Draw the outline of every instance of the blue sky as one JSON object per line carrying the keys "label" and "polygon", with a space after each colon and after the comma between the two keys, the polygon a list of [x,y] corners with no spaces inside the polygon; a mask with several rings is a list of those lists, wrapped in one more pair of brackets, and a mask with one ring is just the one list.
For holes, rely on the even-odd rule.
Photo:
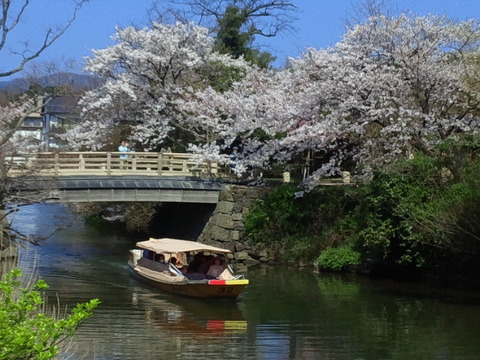
{"label": "blue sky", "polygon": [[[124,27],[133,24],[139,25],[146,24],[147,12],[153,0],[92,0],[80,12],[76,21],[66,34],[42,55],[39,62],[55,60],[61,63],[71,59],[78,63],[77,68],[80,69],[83,62],[83,57],[91,55],[91,49],[105,48],[112,43],[110,37],[114,32],[116,26]],[[293,24],[297,31],[293,33],[286,33],[270,40],[261,42],[267,50],[277,57],[277,65],[283,64],[287,57],[299,57],[306,47],[325,48],[339,41],[344,33],[345,21],[353,12],[355,0],[292,0],[298,6],[297,21]],[[63,23],[72,8],[71,2],[67,0],[32,0],[32,4],[9,45],[12,49],[19,46],[12,41],[29,40],[32,44],[39,41],[39,36],[48,24]],[[480,17],[480,0],[390,0],[391,8],[398,11],[409,10],[419,15],[429,14],[446,15],[454,19],[462,20]],[[2,51],[1,56],[0,71],[13,64],[13,60]]]}

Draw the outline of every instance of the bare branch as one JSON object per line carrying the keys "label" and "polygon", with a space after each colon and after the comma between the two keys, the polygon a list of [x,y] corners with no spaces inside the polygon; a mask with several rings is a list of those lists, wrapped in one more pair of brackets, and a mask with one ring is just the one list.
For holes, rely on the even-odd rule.
{"label": "bare branch", "polygon": [[[77,0],[72,14],[66,24],[55,30],[53,28],[49,28],[46,32],[41,45],[35,50],[29,54],[27,54],[27,49],[21,52],[15,51],[12,53],[19,55],[22,59],[17,66],[9,70],[0,73],[0,77],[7,77],[23,70],[26,64],[37,58],[48,48],[63,35],[76,19],[78,12],[84,4],[89,2],[91,0]],[[0,39],[0,52],[4,49],[10,33],[18,24],[25,11],[31,0],[24,0],[23,6],[21,8],[13,17],[12,23],[9,26],[8,21],[9,17],[12,17],[10,13],[10,0],[1,0],[0,2],[2,6],[2,17],[0,20],[1,41]]]}
{"label": "bare branch", "polygon": [[[183,22],[186,19],[195,20],[196,22],[213,30],[217,28],[220,21],[225,15],[227,7],[234,6],[242,10],[246,20],[245,27],[255,27],[254,35],[258,35],[266,37],[271,37],[275,36],[282,30],[292,30],[291,25],[295,19],[291,15],[297,8],[292,1],[280,0],[238,0],[234,1],[230,0],[170,0],[169,2],[174,7],[161,11],[162,15],[166,12],[179,14],[179,9],[182,9]],[[156,11],[159,13],[159,8],[155,6]]]}
{"label": "bare branch", "polygon": [[389,0],[360,0],[355,3],[351,4],[354,12],[346,21],[347,28],[353,28],[355,25],[364,23],[368,18],[373,17],[384,15],[388,17],[392,15],[389,4]]}

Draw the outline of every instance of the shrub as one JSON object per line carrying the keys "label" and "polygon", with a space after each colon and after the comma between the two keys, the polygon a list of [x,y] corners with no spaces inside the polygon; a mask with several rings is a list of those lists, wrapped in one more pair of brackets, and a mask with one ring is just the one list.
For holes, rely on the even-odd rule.
{"label": "shrub", "polygon": [[341,271],[351,271],[360,265],[361,254],[348,246],[344,245],[336,248],[330,248],[323,251],[321,253],[317,259],[316,263],[319,268],[323,270],[334,271],[340,272]]}
{"label": "shrub", "polygon": [[265,198],[257,201],[252,208],[245,220],[245,229],[248,236],[256,242],[265,243],[270,243],[281,242],[284,237],[291,233],[295,233],[302,222],[302,211],[295,196],[295,187],[288,185],[283,185],[271,190]]}
{"label": "shrub", "polygon": [[399,161],[389,166],[377,170],[371,182],[360,188],[356,194],[358,206],[346,217],[341,221],[346,240],[362,249],[364,256],[376,261],[385,261],[389,264],[419,268],[431,268],[444,267],[446,263],[474,263],[480,254],[477,235],[480,230],[479,220],[480,212],[478,205],[480,201],[480,162],[473,156],[460,156],[461,152],[431,156],[417,153],[413,159]]}
{"label": "shrub", "polygon": [[59,353],[59,344],[67,338],[73,335],[76,328],[86,319],[92,316],[94,310],[100,302],[97,298],[75,306],[67,317],[58,319],[46,314],[44,306],[44,300],[41,292],[49,287],[41,279],[29,289],[21,288],[21,283],[17,280],[21,275],[21,270],[15,269],[6,275],[5,280],[0,281],[0,359],[20,359],[24,360],[31,359],[45,360],[54,358]]}
{"label": "shrub", "polygon": [[311,261],[316,258],[320,250],[332,245],[336,245],[343,240],[338,237],[339,232],[331,230],[337,228],[345,210],[348,206],[349,198],[345,196],[344,189],[331,187],[305,193],[293,185],[281,185],[271,190],[265,198],[256,202],[245,219],[245,230],[248,237],[255,242],[266,244],[273,248],[282,250],[283,260],[294,261]]}

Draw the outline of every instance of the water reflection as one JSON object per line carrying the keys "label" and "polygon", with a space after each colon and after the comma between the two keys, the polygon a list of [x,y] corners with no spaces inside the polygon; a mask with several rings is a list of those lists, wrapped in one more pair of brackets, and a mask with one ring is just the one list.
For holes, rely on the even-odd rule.
{"label": "water reflection", "polygon": [[145,310],[145,316],[147,321],[163,331],[170,331],[175,330],[189,332],[196,332],[201,336],[208,335],[212,332],[217,334],[231,332],[246,332],[247,328],[247,323],[235,301],[200,301],[196,299],[177,297],[170,298],[160,297],[155,294],[145,294],[132,292],[132,304],[140,307]]}
{"label": "water reflection", "polygon": [[97,297],[103,300],[94,317],[82,326],[74,338],[74,346],[67,355],[74,359],[86,354],[86,359],[236,359],[240,360],[279,359],[477,359],[480,349],[478,341],[480,310],[479,302],[465,300],[465,296],[479,294],[440,294],[438,289],[427,291],[426,286],[371,280],[363,278],[322,275],[287,267],[251,267],[245,271],[251,283],[237,301],[190,299],[162,293],[131,278],[126,263],[128,250],[136,240],[120,236],[114,229],[100,229],[86,225],[63,208],[40,205],[38,210],[23,212],[16,218],[28,223],[37,222],[35,226],[28,225],[31,230],[48,232],[56,221],[72,223],[70,227],[56,234],[37,250],[40,258],[39,274],[51,287],[50,295],[54,298],[58,294],[62,303],[71,306],[78,302]]}
{"label": "water reflection", "polygon": [[114,305],[110,300],[106,307],[102,307],[97,314],[86,326],[82,327],[77,335],[76,351],[80,353],[91,348],[95,342],[97,346],[94,351],[96,359],[150,359],[171,357],[194,358],[199,354],[203,357],[232,359],[237,357],[230,357],[230,351],[225,347],[225,343],[235,343],[244,338],[247,331],[247,323],[235,302],[225,303],[206,303],[191,301],[181,298],[173,298],[152,292],[147,289],[134,287],[130,294],[129,304],[118,301]]}
{"label": "water reflection", "polygon": [[[395,284],[396,294],[392,293],[391,282],[370,280],[353,276],[347,277],[311,274],[306,272],[295,272],[290,269],[266,268],[255,272],[249,292],[245,303],[250,335],[256,339],[256,350],[264,353],[281,352],[276,358],[283,359],[475,359],[480,352],[480,348],[475,335],[479,328],[480,307],[476,304],[452,303],[451,297],[425,296],[421,298],[412,295],[412,288],[415,284]],[[259,303],[249,305],[251,300]],[[470,292],[471,297],[479,295]],[[267,294],[276,294],[273,298]]]}

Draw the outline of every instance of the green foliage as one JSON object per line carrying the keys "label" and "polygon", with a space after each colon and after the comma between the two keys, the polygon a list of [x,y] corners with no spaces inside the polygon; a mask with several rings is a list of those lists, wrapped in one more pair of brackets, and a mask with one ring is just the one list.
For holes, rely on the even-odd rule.
{"label": "green foliage", "polygon": [[330,230],[338,227],[338,221],[346,204],[342,189],[336,189],[330,188],[308,193],[304,193],[294,186],[289,184],[285,184],[271,190],[265,198],[257,201],[251,209],[245,220],[245,229],[248,237],[258,243],[263,243],[283,250],[284,257],[292,261],[304,261],[313,260],[318,254],[320,250],[333,244],[337,241],[337,234]]}
{"label": "green foliage", "polygon": [[289,260],[314,260],[322,269],[343,270],[354,269],[360,260],[380,265],[382,269],[396,270],[413,274],[448,274],[459,273],[480,276],[478,265],[480,258],[480,138],[476,136],[458,136],[454,141],[450,140],[439,145],[432,154],[427,155],[419,153],[410,159],[403,159],[377,170],[369,183],[350,187],[324,187],[306,194],[302,198],[294,195],[299,190],[289,184],[272,189],[266,198],[257,202],[252,208],[245,221],[246,233],[253,241],[278,247]]}
{"label": "green foliage", "polygon": [[234,82],[238,81],[243,77],[244,71],[238,68],[226,65],[220,62],[210,62],[200,69],[198,71],[199,75],[203,78],[207,80],[207,84],[217,91],[222,93],[226,91],[230,90]]}
{"label": "green foliage", "polygon": [[270,53],[260,51],[251,47],[257,30],[254,25],[244,29],[250,16],[248,9],[244,9],[234,5],[228,5],[222,17],[218,18],[218,29],[214,49],[222,54],[229,54],[236,59],[243,55],[245,60],[262,68],[268,68],[275,59]]}
{"label": "green foliage", "polygon": [[342,247],[329,248],[321,252],[319,256],[316,261],[316,263],[320,269],[324,270],[335,271],[351,271],[360,265],[361,259],[361,254],[348,246],[340,246]]}
{"label": "green foliage", "polygon": [[377,171],[372,181],[357,192],[358,206],[342,220],[343,228],[346,232],[346,239],[363,247],[366,257],[391,263],[419,267],[429,267],[440,266],[447,261],[455,261],[460,262],[471,261],[478,256],[480,248],[478,241],[480,209],[477,205],[480,201],[479,181],[480,171],[479,163],[466,148],[443,144],[442,152],[432,157],[417,153],[413,159],[400,161],[389,167]]}
{"label": "green foliage", "polygon": [[286,221],[295,215],[294,194],[294,188],[286,185],[273,189],[265,199],[257,200],[245,220],[245,229],[248,236],[258,242],[266,242],[268,243],[277,242],[281,236],[287,232],[288,228],[286,229],[283,225],[291,225]]}
{"label": "green foliage", "polygon": [[460,271],[464,273],[479,273],[477,264],[480,259],[480,175],[479,136],[465,136],[440,144],[432,155],[417,154],[411,159],[405,159],[377,170],[369,183],[353,187],[323,188],[310,192],[299,198],[294,195],[299,190],[292,186],[284,185],[272,190],[266,198],[256,203],[245,221],[247,235],[254,241],[278,246],[290,260],[315,258],[320,267],[334,270],[351,268],[349,261],[359,259],[345,249],[354,249],[361,254],[362,261],[377,263],[389,269],[407,270],[419,274],[423,271],[446,274]]}
{"label": "green foliage", "polygon": [[57,355],[59,351],[58,345],[67,338],[73,335],[76,328],[86,319],[93,315],[93,310],[101,303],[97,298],[85,303],[77,304],[66,318],[57,319],[45,313],[42,291],[48,288],[45,282],[40,279],[32,288],[24,289],[18,279],[21,275],[21,270],[15,269],[5,276],[5,280],[0,282],[0,359],[17,360],[35,359],[42,360],[51,359]]}
{"label": "green foliage", "polygon": [[241,30],[248,18],[246,11],[234,5],[229,5],[226,9],[224,14],[218,21],[218,28],[215,45],[216,49],[223,53],[228,53],[237,58],[244,54],[248,45],[252,40],[254,29],[251,28],[244,32]]}
{"label": "green foliage", "polygon": [[376,173],[371,183],[365,186],[358,194],[359,198],[358,205],[352,213],[348,215],[344,221],[344,227],[350,235],[350,240],[359,244],[364,248],[368,257],[372,259],[392,261],[398,263],[410,263],[420,266],[425,262],[423,249],[424,239],[419,232],[418,225],[412,215],[419,213],[431,199],[440,184],[437,169],[431,160],[419,154],[412,160],[397,164],[393,168]]}

